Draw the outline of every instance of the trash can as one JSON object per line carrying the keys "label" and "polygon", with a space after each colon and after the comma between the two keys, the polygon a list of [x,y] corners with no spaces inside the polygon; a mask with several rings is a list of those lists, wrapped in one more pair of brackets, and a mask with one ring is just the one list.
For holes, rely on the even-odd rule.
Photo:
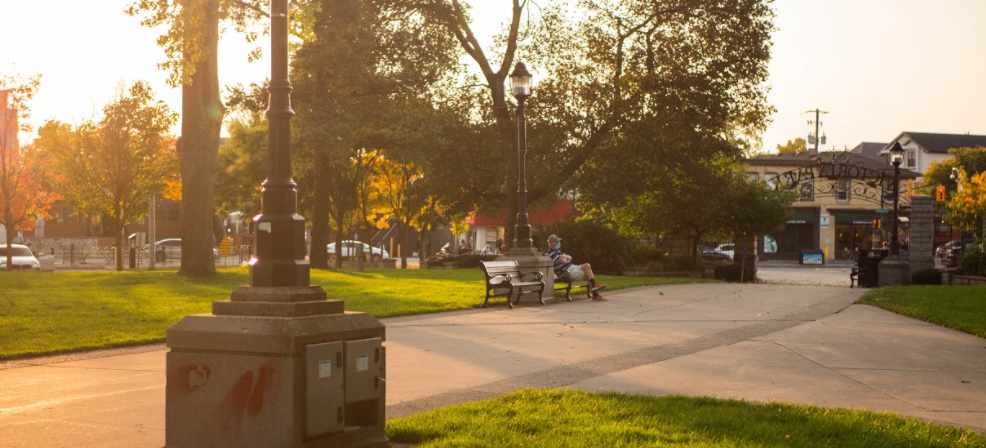
{"label": "trash can", "polygon": [[885,251],[881,250],[860,250],[857,261],[859,286],[871,288],[879,286],[879,264],[887,255]]}

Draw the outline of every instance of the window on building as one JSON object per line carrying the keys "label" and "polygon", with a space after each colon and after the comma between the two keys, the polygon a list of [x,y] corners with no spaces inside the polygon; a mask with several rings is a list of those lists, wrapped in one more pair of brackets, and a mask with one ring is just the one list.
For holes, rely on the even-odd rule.
{"label": "window on building", "polygon": [[810,201],[814,200],[814,183],[813,179],[807,180],[801,182],[799,186],[800,192],[800,200],[805,201]]}
{"label": "window on building", "polygon": [[747,180],[750,182],[755,182],[759,180],[759,174],[754,172],[755,173],[747,173]]}
{"label": "window on building", "polygon": [[778,173],[765,173],[764,181],[774,189],[777,190],[780,184],[780,179]]}
{"label": "window on building", "polygon": [[913,168],[916,167],[916,151],[907,151],[907,165],[905,165],[909,168]]}
{"label": "window on building", "polygon": [[836,180],[835,192],[836,200],[839,202],[849,202],[851,195],[851,180]]}

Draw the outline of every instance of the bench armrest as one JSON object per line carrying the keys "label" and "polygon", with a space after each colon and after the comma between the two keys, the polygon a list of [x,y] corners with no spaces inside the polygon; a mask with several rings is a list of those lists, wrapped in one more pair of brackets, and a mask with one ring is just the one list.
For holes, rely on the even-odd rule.
{"label": "bench armrest", "polygon": [[543,273],[539,271],[534,272],[525,274],[522,274],[521,279],[522,280],[523,280],[525,276],[533,276],[535,281],[542,281],[543,277]]}
{"label": "bench armrest", "polygon": [[[514,277],[510,274],[498,274],[491,277],[488,281],[489,285],[490,284],[510,283]],[[502,279],[502,282],[496,282],[497,279]]]}

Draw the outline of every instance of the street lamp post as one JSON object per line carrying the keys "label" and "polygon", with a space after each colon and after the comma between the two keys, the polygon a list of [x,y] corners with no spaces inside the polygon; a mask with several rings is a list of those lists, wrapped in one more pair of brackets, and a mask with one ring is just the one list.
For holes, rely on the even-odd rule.
{"label": "street lamp post", "polygon": [[288,0],[272,0],[271,5],[271,81],[268,89],[270,94],[269,107],[266,113],[269,121],[268,154],[268,177],[262,185],[262,213],[255,218],[256,255],[250,262],[250,285],[257,287],[275,287],[308,286],[310,282],[310,266],[306,258],[305,225],[304,218],[297,214],[297,185],[292,178],[290,141],[290,120],[293,115],[290,96],[292,89],[288,72]]}
{"label": "street lamp post", "polygon": [[899,257],[900,248],[898,223],[899,219],[899,186],[900,166],[902,162],[904,151],[899,142],[895,142],[894,146],[889,150],[891,161],[894,167],[893,192],[894,210],[892,226],[891,245],[891,256],[895,257]]}
{"label": "street lamp post", "polygon": [[519,144],[518,155],[518,210],[513,247],[520,249],[531,249],[533,245],[529,220],[527,197],[526,166],[526,154],[527,150],[526,131],[525,102],[531,93],[532,76],[522,62],[518,62],[510,76],[511,91],[518,101],[517,113],[518,119],[518,140]]}

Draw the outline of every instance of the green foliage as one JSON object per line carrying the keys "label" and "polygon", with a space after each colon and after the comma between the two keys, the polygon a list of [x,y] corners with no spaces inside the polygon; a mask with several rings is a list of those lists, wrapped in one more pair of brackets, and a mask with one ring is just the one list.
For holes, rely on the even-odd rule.
{"label": "green foliage", "polygon": [[801,448],[844,447],[892,448],[936,448],[940,447],[969,448],[985,446],[986,437],[970,430],[902,418],[896,414],[776,403],[752,403],[743,401],[673,396],[658,397],[609,393],[596,394],[571,390],[523,390],[498,398],[438,409],[388,421],[386,427],[388,437],[394,442],[422,448],[455,447],[550,448],[582,448],[679,447],[702,448],[747,447],[797,447]]}
{"label": "green foliage", "polygon": [[532,237],[537,248],[543,252],[548,252],[547,239],[550,234],[557,234],[562,240],[562,251],[573,257],[573,263],[578,265],[587,263],[591,264],[594,272],[616,274],[623,272],[627,268],[633,265],[633,251],[634,243],[632,239],[619,233],[610,227],[593,220],[571,220],[561,222],[551,226],[539,226],[534,229]]}
{"label": "green foliage", "polygon": [[930,268],[928,269],[918,270],[911,273],[911,285],[942,285],[942,273],[939,269]]}
{"label": "green foliage", "polygon": [[743,266],[737,263],[731,264],[717,265],[714,269],[714,278],[720,280],[737,283],[741,281],[741,272],[742,274],[742,282],[756,282],[756,270],[753,263],[747,263]]}
{"label": "green foliage", "polygon": [[866,293],[857,303],[876,306],[900,314],[986,338],[986,299],[986,286],[933,286],[884,287],[872,290]]}
{"label": "green foliage", "polygon": [[250,119],[234,119],[227,124],[230,136],[219,148],[215,195],[215,200],[218,210],[227,212],[242,211],[246,217],[252,217],[260,212],[261,184],[266,177],[267,165],[268,138],[266,121],[255,118]]}
{"label": "green foliage", "polygon": [[[227,300],[234,289],[249,282],[247,268],[224,270],[209,279],[194,279],[175,275],[175,271],[79,272],[60,272],[45,274],[13,272],[0,275],[0,349],[0,359],[100,348],[144,344],[163,341],[168,328],[186,315],[209,313],[213,302]],[[346,310],[367,312],[378,318],[475,308],[483,304],[483,274],[477,269],[443,269],[431,270],[367,269],[364,273],[351,270],[313,270],[311,274],[312,285],[322,286],[330,297],[346,297]],[[639,286],[702,282],[700,279],[687,279],[601,276],[600,280],[612,290]]]}
{"label": "green foliage", "polygon": [[986,241],[981,239],[971,245],[964,255],[959,264],[959,268],[964,275],[981,276],[986,277],[986,251],[984,251],[984,245]]}

